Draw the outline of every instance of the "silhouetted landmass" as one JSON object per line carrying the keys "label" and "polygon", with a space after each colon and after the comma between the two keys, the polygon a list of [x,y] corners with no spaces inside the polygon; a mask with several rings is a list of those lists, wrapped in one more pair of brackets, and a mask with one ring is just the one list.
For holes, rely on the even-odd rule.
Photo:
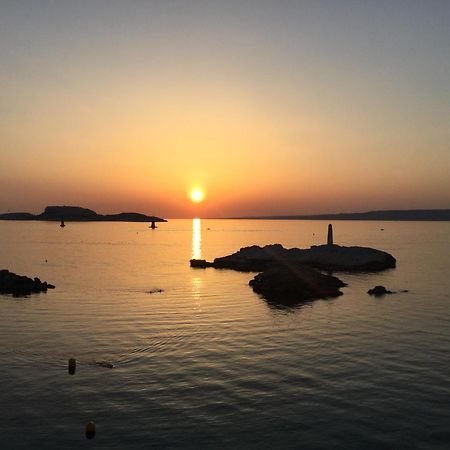
{"label": "silhouetted landmass", "polygon": [[308,267],[299,265],[277,265],[256,275],[249,283],[253,291],[261,295],[270,303],[280,304],[290,306],[318,299],[334,298],[343,294],[339,288],[347,285],[337,277],[321,273]]}
{"label": "silhouetted landmass", "polygon": [[0,220],[29,220],[52,221],[113,221],[136,222],[166,222],[165,219],[153,216],[149,216],[134,212],[104,215],[98,214],[94,211],[89,209],[75,206],[47,206],[43,213],[36,215],[22,212],[16,213],[10,213],[0,214]]}
{"label": "silhouetted landmass", "polygon": [[237,217],[237,219],[253,219],[286,220],[371,220],[394,221],[450,221],[450,209],[433,209],[429,210],[421,209],[419,210],[388,210],[372,211],[360,213],[342,213],[330,214],[308,215],[269,216],[247,217]]}
{"label": "silhouetted landmass", "polygon": [[288,249],[279,244],[245,247],[230,255],[216,258],[211,263],[205,260],[191,259],[189,264],[194,268],[203,268],[230,269],[247,272],[262,272],[249,282],[254,291],[261,295],[270,303],[292,306],[316,299],[335,297],[343,294],[339,288],[347,285],[343,281],[328,274],[322,274],[320,270],[333,271],[353,271],[360,272],[377,271],[396,267],[396,259],[387,252],[367,247],[346,247],[333,244],[332,224],[328,225],[327,244],[303,249],[296,248]]}
{"label": "silhouetted landmass", "polygon": [[14,213],[10,213],[0,214],[0,220],[37,220],[35,215],[30,213],[22,212],[18,212]]}
{"label": "silhouetted landmass", "polygon": [[351,247],[340,246],[335,244],[329,245],[312,246],[308,249],[301,249],[297,248],[287,249],[278,243],[261,247],[256,245],[243,248],[231,255],[215,258],[213,262],[192,259],[190,263],[192,267],[201,268],[211,267],[248,272],[257,272],[266,270],[281,262],[287,266],[299,264],[322,270],[363,272],[383,270],[396,267],[396,260],[393,256],[386,252],[372,248],[355,246]]}
{"label": "silhouetted landmass", "polygon": [[48,289],[54,289],[55,286],[44,281],[43,283],[38,277],[33,279],[26,276],[18,275],[7,270],[5,269],[0,270],[0,294],[11,294],[16,297],[25,296],[29,295],[33,293],[47,292]]}

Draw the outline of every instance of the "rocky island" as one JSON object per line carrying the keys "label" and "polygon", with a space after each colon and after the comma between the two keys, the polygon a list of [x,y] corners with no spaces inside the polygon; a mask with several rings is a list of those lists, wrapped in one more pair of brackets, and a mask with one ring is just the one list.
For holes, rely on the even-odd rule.
{"label": "rocky island", "polygon": [[347,247],[336,245],[327,245],[313,246],[308,249],[300,249],[296,248],[288,249],[279,244],[273,244],[262,247],[258,246],[244,247],[234,254],[217,258],[212,263],[204,260],[191,260],[191,267],[203,267],[226,268],[241,271],[256,272],[263,271],[280,262],[287,264],[300,264],[318,269],[330,271],[377,271],[395,267],[397,261],[389,254],[379,250],[363,247]]}
{"label": "rocky island", "polygon": [[54,289],[55,286],[44,281],[43,283],[38,277],[33,279],[26,276],[22,276],[11,272],[5,269],[0,270],[0,294],[11,294],[16,297],[25,296],[29,295],[33,293],[47,292],[48,289]]}
{"label": "rocky island", "polygon": [[342,294],[338,288],[347,285],[334,276],[322,274],[319,270],[326,271],[363,272],[383,270],[396,267],[396,259],[388,253],[380,250],[364,247],[347,247],[334,244],[332,226],[328,226],[328,240],[326,245],[313,246],[308,249],[301,249],[297,248],[287,249],[279,244],[268,245],[263,247],[253,246],[242,248],[236,253],[223,257],[216,258],[213,262],[193,259],[190,263],[191,267],[198,268],[214,267],[220,269],[229,269],[248,272],[262,272],[249,282],[254,290],[268,300],[286,304],[298,303],[314,299],[334,297]]}
{"label": "rocky island", "polygon": [[289,266],[278,264],[256,275],[249,283],[253,291],[261,295],[270,303],[286,305],[290,306],[317,299],[335,298],[343,294],[340,290],[340,288],[348,285],[338,278],[330,275],[327,275],[306,266],[299,265]]}
{"label": "rocky island", "polygon": [[146,216],[148,215],[132,212],[127,212],[116,214],[108,214],[106,215],[98,214],[93,210],[76,206],[47,206],[42,213],[36,215],[24,212],[8,213],[0,214],[0,220],[27,220],[50,221],[112,221],[135,222],[168,222],[165,219],[154,216]]}

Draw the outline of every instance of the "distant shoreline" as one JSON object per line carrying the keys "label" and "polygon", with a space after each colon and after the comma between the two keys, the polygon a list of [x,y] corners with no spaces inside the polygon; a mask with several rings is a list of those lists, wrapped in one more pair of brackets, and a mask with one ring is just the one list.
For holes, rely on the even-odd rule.
{"label": "distant shoreline", "polygon": [[365,220],[394,221],[450,221],[450,209],[433,209],[431,210],[388,210],[372,211],[360,213],[340,213],[309,215],[285,215],[263,216],[254,216],[230,217],[225,219],[267,220]]}
{"label": "distant shoreline", "polygon": [[156,216],[148,216],[144,214],[132,212],[127,212],[116,214],[101,215],[92,210],[74,206],[47,206],[43,213],[35,215],[30,213],[22,212],[0,214],[0,220],[33,221],[57,221],[80,222],[167,222],[167,220]]}

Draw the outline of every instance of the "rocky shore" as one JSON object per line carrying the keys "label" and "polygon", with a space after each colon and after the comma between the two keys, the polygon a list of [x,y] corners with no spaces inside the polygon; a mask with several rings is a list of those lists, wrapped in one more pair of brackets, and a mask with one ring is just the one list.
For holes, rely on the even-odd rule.
{"label": "rocky shore", "polygon": [[194,268],[203,268],[212,267],[218,269],[229,269],[246,272],[262,272],[249,282],[253,290],[268,300],[289,305],[315,299],[335,297],[343,294],[338,288],[347,285],[336,277],[324,274],[319,271],[365,272],[385,270],[396,266],[396,259],[388,253],[377,249],[356,246],[350,247],[340,246],[333,243],[332,228],[329,224],[328,233],[328,241],[327,245],[313,246],[308,249],[301,249],[297,248],[287,249],[278,244],[245,247],[230,255],[216,258],[211,262],[204,260],[192,259],[189,264]]}
{"label": "rocky shore", "polygon": [[300,264],[323,270],[334,271],[377,271],[396,267],[396,260],[392,255],[380,250],[364,247],[347,247],[336,245],[329,245],[313,246],[308,249],[301,249],[297,248],[287,249],[278,243],[262,247],[256,246],[244,247],[234,254],[217,258],[212,263],[204,260],[191,260],[191,267],[204,267],[224,268],[242,271],[262,271],[279,262]]}
{"label": "rocky shore", "polygon": [[29,295],[33,293],[47,292],[48,289],[55,289],[54,285],[50,284],[45,281],[43,282],[38,278],[33,279],[26,276],[18,275],[7,270],[5,269],[0,270],[0,294],[11,294],[17,297]]}

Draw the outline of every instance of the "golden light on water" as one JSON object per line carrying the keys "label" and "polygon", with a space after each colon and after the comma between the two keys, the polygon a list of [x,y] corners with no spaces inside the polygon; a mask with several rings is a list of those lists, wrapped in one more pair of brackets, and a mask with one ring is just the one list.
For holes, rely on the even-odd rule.
{"label": "golden light on water", "polygon": [[203,201],[205,197],[205,194],[203,190],[199,188],[195,188],[190,191],[189,196],[192,202],[197,203],[199,203]]}
{"label": "golden light on water", "polygon": [[198,218],[194,218],[192,222],[192,259],[200,259],[201,257],[201,219]]}

